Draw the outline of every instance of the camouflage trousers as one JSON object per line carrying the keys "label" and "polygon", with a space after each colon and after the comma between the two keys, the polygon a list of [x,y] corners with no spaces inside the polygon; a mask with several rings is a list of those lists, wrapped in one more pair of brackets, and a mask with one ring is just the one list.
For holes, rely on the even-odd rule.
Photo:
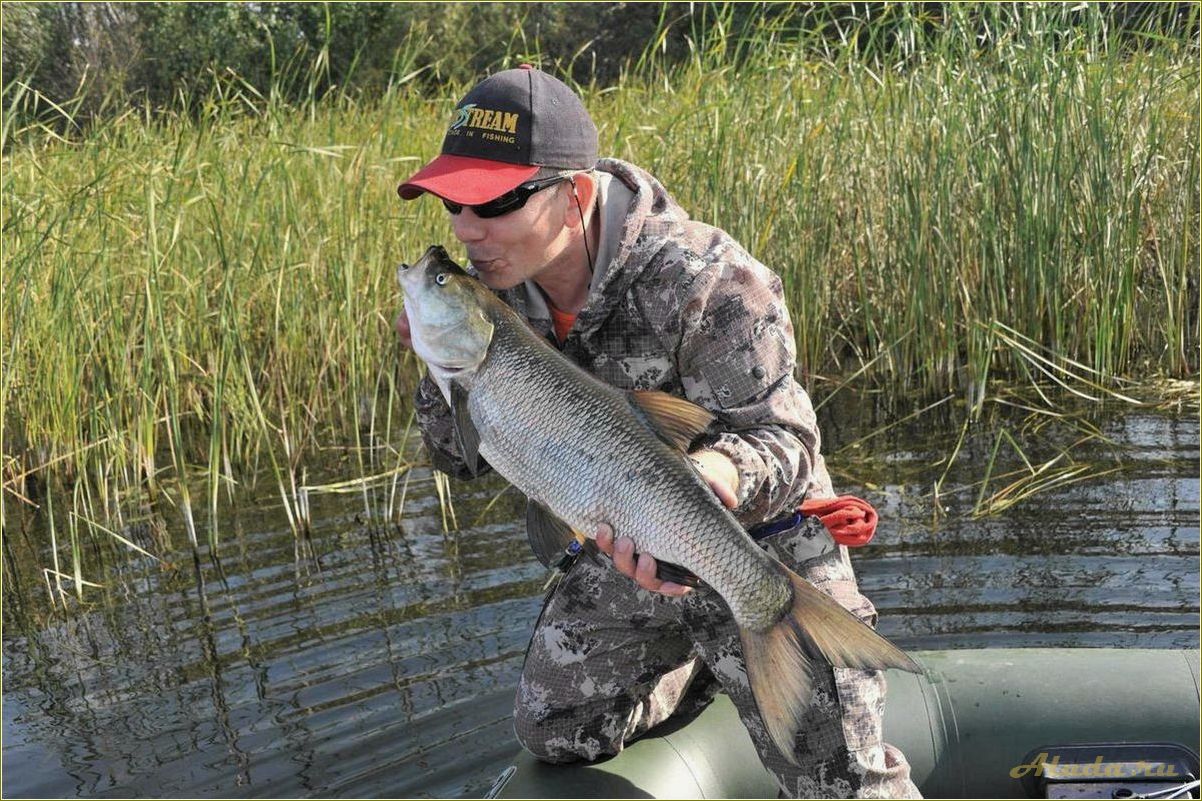
{"label": "camouflage trousers", "polygon": [[[578,559],[547,600],[528,649],[515,704],[515,730],[520,743],[535,756],[548,762],[567,762],[616,754],[627,744],[674,713],[698,712],[720,688],[730,696],[765,766],[774,774],[784,797],[829,798],[920,798],[904,756],[881,738],[885,683],[882,673],[815,665],[814,696],[795,741],[796,766],[787,761],[771,742],[750,691],[738,633],[726,603],[712,590],[704,587],[677,599],[640,589],[604,556]],[[872,626],[877,615],[870,601],[859,593],[845,548],[836,545],[816,518],[808,518],[796,527],[763,541],[772,554]]]}

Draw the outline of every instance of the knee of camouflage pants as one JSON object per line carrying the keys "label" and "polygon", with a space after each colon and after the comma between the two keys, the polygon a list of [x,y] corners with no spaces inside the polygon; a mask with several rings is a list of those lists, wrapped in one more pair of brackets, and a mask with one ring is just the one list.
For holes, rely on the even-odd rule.
{"label": "knee of camouflage pants", "polygon": [[518,696],[514,709],[514,733],[520,745],[540,761],[561,764],[582,760],[590,760],[617,753],[621,748],[616,728],[607,722],[604,714],[582,715],[581,709],[546,709],[536,700],[543,690],[536,685],[532,687],[523,681],[519,687]]}
{"label": "knee of camouflage pants", "polygon": [[680,626],[678,601],[637,589],[611,565],[580,560],[549,596],[532,635],[515,700],[514,729],[520,744],[539,760],[561,763],[616,754],[630,741],[671,715],[698,671],[699,662],[692,657],[691,647]]}

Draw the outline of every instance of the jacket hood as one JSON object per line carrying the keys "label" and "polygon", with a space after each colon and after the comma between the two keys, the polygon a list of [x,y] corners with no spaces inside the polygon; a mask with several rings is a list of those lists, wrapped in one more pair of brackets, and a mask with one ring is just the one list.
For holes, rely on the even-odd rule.
{"label": "jacket hood", "polygon": [[606,221],[602,231],[610,257],[593,278],[586,304],[577,319],[577,326],[582,337],[586,337],[601,325],[646,269],[671,235],[690,219],[688,214],[680,207],[657,179],[642,168],[624,161],[606,158],[598,161],[596,169],[622,184],[632,195],[627,206],[616,225],[612,222],[616,216],[613,209],[601,209]]}

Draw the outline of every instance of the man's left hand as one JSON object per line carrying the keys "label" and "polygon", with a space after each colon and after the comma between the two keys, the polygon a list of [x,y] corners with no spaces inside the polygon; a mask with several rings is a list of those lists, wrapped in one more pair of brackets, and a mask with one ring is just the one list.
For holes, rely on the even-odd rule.
{"label": "man's left hand", "polygon": [[702,449],[688,455],[698,472],[727,509],[735,509],[738,505],[739,474],[734,464],[726,455],[713,450]]}

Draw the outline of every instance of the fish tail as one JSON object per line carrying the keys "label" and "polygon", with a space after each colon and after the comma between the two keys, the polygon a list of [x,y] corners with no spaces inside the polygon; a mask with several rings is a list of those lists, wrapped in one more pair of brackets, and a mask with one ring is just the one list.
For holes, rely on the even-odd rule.
{"label": "fish tail", "polygon": [[812,690],[812,672],[810,661],[803,652],[801,642],[794,627],[787,617],[766,631],[757,631],[739,627],[750,687],[768,734],[782,755],[790,762],[796,764],[794,742],[805,709],[809,706]]}
{"label": "fish tail", "polygon": [[793,593],[792,607],[773,627],[763,631],[739,627],[750,687],[769,735],[783,756],[794,765],[794,741],[804,713],[811,703],[813,684],[813,660],[820,660],[836,667],[876,670],[892,668],[921,673],[923,669],[907,655],[827,595],[782,565],[790,581]]}

